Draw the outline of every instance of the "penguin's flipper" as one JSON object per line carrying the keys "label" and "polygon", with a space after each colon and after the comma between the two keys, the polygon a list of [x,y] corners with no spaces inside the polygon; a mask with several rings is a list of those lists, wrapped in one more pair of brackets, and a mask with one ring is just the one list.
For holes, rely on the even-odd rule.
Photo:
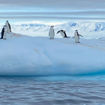
{"label": "penguin's flipper", "polygon": [[59,34],[61,32],[59,31],[56,33]]}

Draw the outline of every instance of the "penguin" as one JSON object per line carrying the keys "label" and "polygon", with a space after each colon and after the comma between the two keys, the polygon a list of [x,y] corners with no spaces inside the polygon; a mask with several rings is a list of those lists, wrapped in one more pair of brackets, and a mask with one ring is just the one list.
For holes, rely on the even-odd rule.
{"label": "penguin", "polygon": [[75,30],[74,36],[75,40],[75,43],[80,43],[80,40],[79,42],[80,36],[84,37],[78,33],[78,30]]}
{"label": "penguin", "polygon": [[51,26],[49,31],[49,35],[50,39],[54,39],[55,34],[54,30],[54,26]]}
{"label": "penguin", "polygon": [[8,19],[5,24],[7,27],[7,31],[8,33],[11,32],[11,26],[9,22],[8,23]]}
{"label": "penguin", "polygon": [[56,33],[58,34],[59,32],[63,38],[69,38],[66,33],[65,30],[60,30]]}
{"label": "penguin", "polygon": [[4,35],[4,30],[5,30],[3,26],[1,33],[1,39],[3,39]]}
{"label": "penguin", "polygon": [[1,38],[0,39],[6,39],[4,37],[6,36],[7,30],[7,26],[5,24],[4,27],[2,29],[1,34]]}

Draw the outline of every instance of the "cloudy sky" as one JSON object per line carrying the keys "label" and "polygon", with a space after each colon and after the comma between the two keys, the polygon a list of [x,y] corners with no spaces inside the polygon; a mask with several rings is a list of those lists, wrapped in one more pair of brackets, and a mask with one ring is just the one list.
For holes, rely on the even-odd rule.
{"label": "cloudy sky", "polygon": [[90,19],[95,20],[93,19],[101,20],[105,20],[105,0],[0,0],[0,17],[1,19],[18,20],[45,20],[49,21],[54,20],[58,21],[63,20],[80,19],[84,20],[85,19]]}

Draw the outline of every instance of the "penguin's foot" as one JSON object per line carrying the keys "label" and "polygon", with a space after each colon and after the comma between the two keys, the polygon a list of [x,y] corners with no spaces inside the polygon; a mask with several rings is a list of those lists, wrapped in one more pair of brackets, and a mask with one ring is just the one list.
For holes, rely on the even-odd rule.
{"label": "penguin's foot", "polygon": [[0,39],[4,39],[2,38],[0,38]]}

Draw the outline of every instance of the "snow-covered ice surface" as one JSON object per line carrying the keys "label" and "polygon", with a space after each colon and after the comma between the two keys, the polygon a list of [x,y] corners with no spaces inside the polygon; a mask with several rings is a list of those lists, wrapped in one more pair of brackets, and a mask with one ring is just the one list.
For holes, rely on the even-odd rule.
{"label": "snow-covered ice surface", "polygon": [[104,38],[87,40],[85,39],[80,39],[81,43],[77,44],[74,43],[74,39],[70,38],[65,39],[59,38],[57,38],[53,40],[51,40],[47,37],[32,37],[20,35],[18,35],[14,33],[12,38],[12,34],[11,37],[10,37],[5,40],[0,40],[0,75],[15,75],[20,76],[24,75],[28,76],[32,76],[36,75],[36,76],[40,75],[44,76],[49,75],[75,75],[102,74],[105,72],[105,40]]}

